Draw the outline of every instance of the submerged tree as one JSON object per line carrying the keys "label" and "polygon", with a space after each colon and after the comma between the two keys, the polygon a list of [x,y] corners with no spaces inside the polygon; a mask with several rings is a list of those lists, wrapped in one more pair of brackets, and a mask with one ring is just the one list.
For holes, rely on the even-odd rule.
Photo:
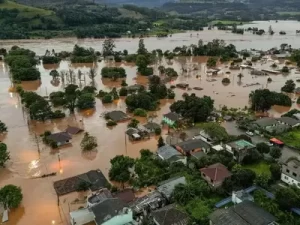
{"label": "submerged tree", "polygon": [[159,148],[165,146],[165,143],[161,135],[158,140],[158,145],[157,143],[158,147]]}
{"label": "submerged tree", "polygon": [[0,119],[0,134],[6,132],[7,132],[7,128],[5,124],[6,123],[3,123]]}
{"label": "submerged tree", "polygon": [[93,87],[95,87],[95,78],[97,74],[95,68],[91,68],[89,71],[89,78],[90,78],[92,82],[91,82]]}
{"label": "submerged tree", "polygon": [[7,145],[3,143],[0,143],[0,167],[4,167],[6,162],[10,159],[10,154],[7,150]]}
{"label": "submerged tree", "polygon": [[3,205],[5,209],[8,209],[17,208],[20,204],[23,198],[21,188],[14,185],[7,185],[0,189],[0,201]]}
{"label": "submerged tree", "polygon": [[97,145],[97,141],[96,137],[92,136],[87,132],[85,132],[84,136],[80,144],[82,150],[85,151],[90,151],[94,149],[99,145]]}
{"label": "submerged tree", "polygon": [[114,53],[115,44],[113,40],[111,39],[107,39],[105,40],[104,41],[104,42],[102,46],[103,46],[102,54],[104,57],[108,56],[112,56]]}

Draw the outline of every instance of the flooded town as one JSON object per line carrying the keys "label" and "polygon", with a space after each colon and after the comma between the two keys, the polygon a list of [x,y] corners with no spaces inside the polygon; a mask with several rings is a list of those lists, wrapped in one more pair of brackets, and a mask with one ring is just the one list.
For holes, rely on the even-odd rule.
{"label": "flooded town", "polygon": [[[43,64],[43,56],[47,55],[52,56],[61,52],[72,52],[75,45],[88,49],[92,48],[101,53],[105,40],[99,39],[83,39],[67,38],[43,40],[6,40],[0,42],[0,49],[6,49],[7,53],[0,62],[0,121],[6,125],[8,131],[0,134],[0,141],[6,145],[11,157],[0,170],[0,187],[11,184],[21,187],[23,198],[20,206],[7,210],[8,219],[4,224],[10,225],[49,224],[104,224],[107,217],[100,222],[94,222],[94,218],[99,218],[95,211],[81,212],[95,206],[98,199],[114,199],[119,211],[128,208],[134,212],[135,219],[126,224],[152,224],[142,222],[147,212],[170,206],[171,194],[165,195],[167,187],[188,183],[195,179],[191,174],[198,172],[205,182],[209,174],[209,165],[201,166],[200,154],[211,155],[224,151],[231,152],[227,148],[247,149],[256,148],[259,142],[281,147],[280,156],[276,158],[273,154],[259,152],[262,156],[258,164],[266,165],[270,181],[263,189],[272,192],[274,185],[288,181],[272,180],[268,165],[283,164],[292,157],[297,158],[299,154],[299,147],[288,144],[282,147],[285,140],[284,132],[299,132],[300,118],[293,114],[285,121],[286,113],[292,110],[300,110],[299,91],[300,71],[297,62],[291,62],[292,49],[300,49],[300,35],[295,34],[300,27],[299,21],[255,21],[250,24],[245,24],[237,27],[244,29],[251,27],[268,30],[270,25],[275,32],[272,36],[267,34],[260,36],[246,31],[244,35],[234,34],[230,31],[206,28],[202,31],[195,31],[174,34],[166,38],[146,37],[142,39],[122,38],[113,40],[115,45],[114,52],[127,50],[127,54],[140,54],[142,40],[148,54],[159,49],[163,51],[175,52],[175,48],[184,46],[188,49],[193,45],[198,46],[201,38],[203,46],[216,39],[224,40],[226,46],[233,44],[238,52],[238,61],[228,60],[223,62],[218,58],[214,66],[207,66],[212,56],[189,54],[159,56],[158,50],[149,66],[154,70],[150,76],[144,76],[136,62],[120,61],[98,55],[96,61],[87,63],[72,62],[68,56],[53,64]],[[183,179],[169,175],[154,182],[148,181],[141,184],[112,180],[112,159],[122,155],[134,159],[141,158],[141,150],[149,149],[158,159],[166,150],[159,149],[167,146],[176,151],[176,162],[184,162],[186,169],[180,169],[181,163],[176,166]],[[34,119],[28,109],[22,93],[34,92],[51,103],[51,93],[67,90],[68,85],[78,85],[78,90],[82,90],[87,86],[94,86],[95,107],[74,110],[72,114],[67,106],[52,107],[65,113],[66,117],[41,120]],[[131,111],[126,97],[119,93],[122,88],[136,88],[131,95],[141,92],[139,87],[150,88],[152,75],[157,75],[169,91],[175,94],[175,98],[158,98],[159,103],[154,110],[142,109],[147,111],[145,116],[140,116],[135,113],[138,107]],[[14,45],[34,52],[39,61],[36,67],[40,74],[40,79],[14,82],[11,72],[12,67],[6,62]],[[249,94],[259,90],[267,89],[271,92],[282,93],[282,87],[290,80],[294,81],[296,87],[291,91],[283,91],[292,104],[273,105],[268,109],[258,106],[253,107]],[[188,101],[189,97],[203,99],[208,95],[213,101],[213,107],[204,121],[196,116],[193,121],[186,121],[186,109],[178,109],[173,105],[180,101]],[[223,165],[218,169],[227,174],[222,181],[236,172],[238,166],[252,170],[252,163],[241,163],[245,157],[232,152],[234,165]],[[207,129],[206,122],[217,124],[226,129],[228,140],[209,138],[201,132]],[[103,72],[105,68],[124,68],[127,77],[114,79],[104,77]],[[134,168],[130,168],[131,179],[140,181],[142,175],[138,174],[137,167],[150,177],[147,166],[141,167],[142,161],[136,161]],[[209,191],[211,202],[207,205],[213,209],[218,202],[227,197],[231,190],[220,193]],[[64,132],[63,141],[54,139],[59,145],[54,147],[46,143],[44,138],[47,131],[52,135]],[[88,151],[83,150],[82,141],[86,134],[96,138],[96,147]],[[107,93],[118,90],[119,96],[110,103],[105,103],[100,95],[100,90]],[[92,185],[85,191],[78,191],[72,182],[78,183],[77,179],[87,179]],[[118,125],[108,126],[107,114],[121,111],[126,119],[117,119],[111,114],[110,119]],[[265,134],[262,130],[287,125],[282,134],[273,130]],[[162,68],[171,68],[177,75],[170,78],[164,73]],[[214,181],[209,179],[205,184],[214,190]],[[140,125],[128,128],[135,118]],[[185,122],[182,126],[172,126],[181,119]],[[250,121],[243,130],[244,119],[250,117]],[[50,73],[55,70],[59,75],[55,78]],[[191,141],[195,144],[191,149],[186,150]],[[145,198],[150,195],[152,199],[148,204]],[[268,219],[273,223],[275,217],[270,215]],[[252,182],[249,186],[255,185],[260,186],[259,182]],[[285,30],[286,35],[279,35],[280,30]],[[96,73],[94,77],[90,75],[92,69]],[[230,139],[230,136],[236,136],[241,139]],[[154,128],[149,128],[150,124],[156,124]],[[198,115],[206,113],[197,110]],[[192,177],[184,177],[185,172]],[[169,172],[164,164],[162,168]],[[248,53],[243,57],[243,50]],[[295,137],[300,142],[300,135]],[[195,224],[202,224],[200,219]],[[137,130],[129,133],[129,129]],[[154,197],[158,205],[154,205]],[[246,190],[246,185],[240,187]]]}

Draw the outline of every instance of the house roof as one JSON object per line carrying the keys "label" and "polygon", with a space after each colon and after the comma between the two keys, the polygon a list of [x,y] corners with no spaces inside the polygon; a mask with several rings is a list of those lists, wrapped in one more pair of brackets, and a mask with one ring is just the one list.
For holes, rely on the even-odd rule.
{"label": "house roof", "polygon": [[300,87],[297,87],[294,91],[297,93],[299,93],[300,91]]}
{"label": "house roof", "polygon": [[66,132],[58,132],[60,133],[55,133],[48,136],[47,135],[47,139],[54,140],[52,141],[59,142],[65,142],[70,140],[71,139],[73,138]]}
{"label": "house roof", "polygon": [[256,148],[254,147],[256,146],[247,141],[243,139],[241,139],[239,140],[227,143],[227,145],[237,150],[246,149]]}
{"label": "house roof", "polygon": [[126,113],[125,113],[122,111],[121,111],[115,110],[117,111],[112,111],[107,113],[107,116],[112,120],[115,122],[118,122],[123,121],[129,119],[129,118]]}
{"label": "house roof", "polygon": [[160,128],[160,125],[156,123],[152,122],[150,122],[148,123],[143,125],[146,129],[150,130],[154,130]]}
{"label": "house roof", "polygon": [[181,184],[186,184],[186,180],[185,177],[173,177],[173,178],[166,180],[158,184],[157,190],[165,196],[165,197],[170,198],[174,190],[176,185]]}
{"label": "house roof", "polygon": [[296,119],[289,117],[283,117],[276,119],[281,122],[285,123],[291,126],[293,126],[300,123],[300,121]]}
{"label": "house roof", "polygon": [[69,126],[68,127],[66,130],[67,133],[74,135],[74,134],[78,134],[78,133],[83,131],[83,129],[77,127]]}
{"label": "house roof", "polygon": [[181,153],[180,153],[175,149],[171,146],[169,145],[165,145],[163,146],[159,148],[158,147],[157,154],[165,160],[168,160],[175,156],[182,156]]}
{"label": "house roof", "polygon": [[144,209],[150,205],[151,207],[151,205],[155,206],[159,202],[165,201],[165,199],[160,192],[156,191],[154,191],[140,198],[135,199],[134,201],[130,203],[130,208],[137,213],[139,213]]}
{"label": "house roof", "polygon": [[107,181],[101,170],[97,169],[99,170],[90,170],[89,172],[72,177],[61,180],[54,182],[54,188],[58,196],[59,195],[63,195],[76,191],[76,189],[79,183],[83,181],[87,182],[87,183],[91,184],[90,190],[95,191],[105,187],[107,183]]}
{"label": "house roof", "polygon": [[217,210],[210,215],[209,217],[211,221],[212,221],[214,225],[268,225],[276,220],[276,218],[272,215],[251,201],[246,200],[244,201],[227,209]]}
{"label": "house roof", "polygon": [[95,220],[96,224],[102,224],[105,222],[118,215],[126,214],[126,212],[130,209],[126,208],[128,204],[126,204],[117,198],[110,198],[103,201],[98,204],[91,207],[91,211],[93,212],[95,216]]}
{"label": "house roof", "polygon": [[199,159],[206,155],[203,151],[198,151],[200,152],[195,152],[191,153],[191,156],[196,157],[194,158]]}
{"label": "house roof", "polygon": [[255,123],[261,127],[271,126],[275,124],[277,124],[277,123],[276,119],[272,118],[262,118],[257,120],[253,123]]}
{"label": "house roof", "polygon": [[187,214],[179,210],[173,204],[162,208],[153,212],[152,213],[153,218],[156,222],[157,224],[162,225],[187,225],[189,220],[189,218]]}
{"label": "house roof", "polygon": [[177,144],[176,146],[179,146],[183,151],[188,152],[198,148],[210,148],[210,145],[204,141],[200,139],[196,139],[192,140],[188,140]]}
{"label": "house roof", "polygon": [[95,193],[94,193],[88,197],[87,201],[92,204],[100,203],[101,202],[108,198],[112,198],[112,194],[111,193],[108,189],[104,188],[100,190]]}
{"label": "house roof", "polygon": [[117,198],[126,203],[130,203],[131,202],[135,199],[135,197],[134,193],[132,189],[125,189],[120,191],[119,191],[115,193],[113,193],[113,196]]}
{"label": "house roof", "polygon": [[169,113],[162,115],[172,121],[176,121],[175,122],[181,119],[181,116],[176,113],[170,112]]}
{"label": "house roof", "polygon": [[209,177],[213,182],[221,182],[226,178],[231,176],[231,174],[228,170],[224,165],[220,163],[216,163],[204,168],[201,168],[200,171],[205,174],[205,176]]}

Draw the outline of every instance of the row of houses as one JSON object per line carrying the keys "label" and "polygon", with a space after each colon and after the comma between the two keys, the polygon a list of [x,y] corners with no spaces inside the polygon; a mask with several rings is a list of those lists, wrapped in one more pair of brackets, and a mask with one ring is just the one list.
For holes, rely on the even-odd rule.
{"label": "row of houses", "polygon": [[260,133],[260,131],[266,131],[270,133],[273,133],[278,134],[283,133],[283,132],[293,128],[298,127],[300,126],[300,120],[295,118],[289,117],[283,117],[279,118],[262,118],[255,121],[251,124],[252,129],[257,133]]}

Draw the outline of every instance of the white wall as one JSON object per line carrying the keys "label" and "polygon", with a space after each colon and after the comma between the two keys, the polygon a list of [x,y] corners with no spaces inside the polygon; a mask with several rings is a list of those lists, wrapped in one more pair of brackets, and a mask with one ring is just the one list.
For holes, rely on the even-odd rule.
{"label": "white wall", "polygon": [[297,186],[299,189],[300,187],[300,182],[299,182],[293,178],[290,177],[283,173],[281,175],[281,180],[286,183],[290,185],[294,185],[293,184]]}
{"label": "white wall", "polygon": [[124,214],[115,216],[109,220],[101,224],[96,224],[99,225],[123,225],[125,224],[133,221],[133,214],[131,210],[129,208],[127,214]]}

